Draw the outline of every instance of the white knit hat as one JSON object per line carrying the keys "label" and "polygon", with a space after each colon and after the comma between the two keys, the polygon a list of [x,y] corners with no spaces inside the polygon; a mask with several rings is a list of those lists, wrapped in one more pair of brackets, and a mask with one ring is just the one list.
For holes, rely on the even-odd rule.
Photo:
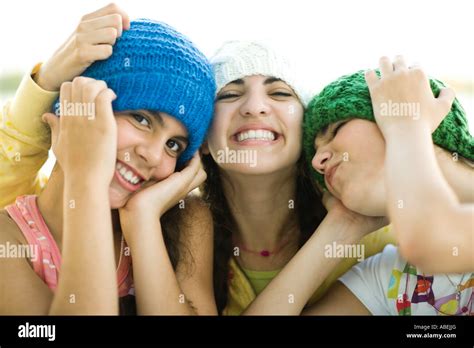
{"label": "white knit hat", "polygon": [[311,96],[301,82],[289,61],[282,54],[278,54],[275,49],[265,43],[257,41],[228,41],[221,46],[210,60],[212,65],[217,86],[216,93],[218,93],[224,86],[233,81],[247,76],[258,75],[270,76],[281,79],[292,88],[302,103],[305,108]]}

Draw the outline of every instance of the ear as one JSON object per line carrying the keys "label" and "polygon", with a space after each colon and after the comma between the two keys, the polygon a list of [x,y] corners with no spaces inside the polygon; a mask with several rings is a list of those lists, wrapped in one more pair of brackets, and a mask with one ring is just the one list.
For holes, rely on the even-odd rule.
{"label": "ear", "polygon": [[210,153],[208,145],[208,142],[206,141],[202,144],[201,149],[201,153],[204,155],[209,155]]}

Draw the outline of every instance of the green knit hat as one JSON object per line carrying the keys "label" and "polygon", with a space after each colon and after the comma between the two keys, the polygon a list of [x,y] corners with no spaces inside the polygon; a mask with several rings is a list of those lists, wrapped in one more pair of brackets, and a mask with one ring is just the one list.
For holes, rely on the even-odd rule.
{"label": "green knit hat", "polygon": [[[324,127],[341,120],[353,118],[360,118],[375,122],[369,90],[365,80],[365,72],[361,70],[351,75],[346,75],[329,84],[317,95],[311,100],[305,113],[303,125],[303,148],[311,170],[315,179],[325,188],[324,177],[312,168],[311,161],[315,154],[314,143],[315,137]],[[474,160],[474,139],[470,134],[464,110],[459,101],[455,98],[451,110],[432,135],[433,142],[444,149],[457,153],[461,156],[470,160]],[[430,79],[431,88],[436,98],[439,94],[442,87],[446,87],[441,81]]]}

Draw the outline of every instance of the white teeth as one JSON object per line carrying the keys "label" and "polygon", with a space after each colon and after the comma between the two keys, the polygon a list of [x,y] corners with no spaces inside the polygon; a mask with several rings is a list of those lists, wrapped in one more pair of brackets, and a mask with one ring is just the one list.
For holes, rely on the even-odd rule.
{"label": "white teeth", "polygon": [[238,134],[237,135],[237,139],[239,142],[243,141],[247,139],[258,140],[268,140],[273,141],[275,138],[275,134],[272,132],[267,130],[263,130],[259,129],[260,130],[251,130],[242,132]]}
{"label": "white teeth", "polygon": [[141,180],[131,171],[129,170],[119,162],[117,162],[116,167],[117,170],[124,179],[134,185],[138,184]]}

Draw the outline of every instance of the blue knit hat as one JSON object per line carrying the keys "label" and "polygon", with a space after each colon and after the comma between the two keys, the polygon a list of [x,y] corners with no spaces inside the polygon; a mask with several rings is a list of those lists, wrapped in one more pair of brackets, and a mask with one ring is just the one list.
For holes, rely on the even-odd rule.
{"label": "blue knit hat", "polygon": [[131,22],[130,30],[125,30],[113,47],[113,54],[108,59],[95,62],[84,72],[83,76],[105,81],[117,96],[112,105],[114,111],[121,111],[142,109],[165,112],[179,120],[187,128],[189,144],[178,160],[180,166],[190,159],[203,142],[212,119],[215,93],[215,84],[212,69],[207,59],[188,38],[178,32],[167,24],[148,19],[139,19]]}

